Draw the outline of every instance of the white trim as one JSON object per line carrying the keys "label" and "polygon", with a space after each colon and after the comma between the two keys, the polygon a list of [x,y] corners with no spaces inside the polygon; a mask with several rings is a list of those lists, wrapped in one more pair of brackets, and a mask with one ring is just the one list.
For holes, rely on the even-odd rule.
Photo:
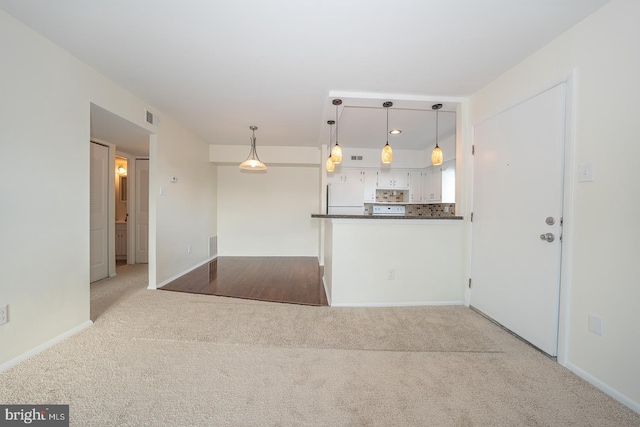
{"label": "white trim", "polygon": [[0,373],[4,372],[24,361],[38,354],[60,342],[93,325],[92,320],[87,320],[79,325],[47,341],[18,356],[13,358],[6,362],[0,365]]}
{"label": "white trim", "polygon": [[574,69],[565,79],[565,124],[563,194],[562,216],[563,215],[560,282],[558,312],[557,362],[564,367],[568,362],[568,340],[570,306],[569,302],[571,278],[573,227],[574,185],[573,186],[575,142],[574,138],[576,123],[575,116],[577,99],[576,94],[576,70]]}
{"label": "white trim", "polygon": [[323,275],[322,280],[328,305],[331,306],[332,306],[331,301],[331,294],[328,290],[326,282],[324,277]]}
{"label": "white trim", "polygon": [[149,207],[148,230],[148,271],[149,289],[154,289],[158,288],[157,281],[157,202],[159,190],[159,181],[157,177],[158,142],[157,134],[150,132],[149,137]]}
{"label": "white trim", "polygon": [[388,302],[380,303],[339,303],[330,305],[333,307],[402,307],[425,306],[465,306],[464,301],[425,301],[421,302],[406,302],[386,303]]}
{"label": "white trim", "polygon": [[190,268],[173,276],[154,286],[150,280],[147,289],[153,290],[160,288],[177,279],[206,264],[210,262],[218,257],[218,255],[209,258]]}
{"label": "white trim", "polygon": [[582,369],[569,362],[566,362],[565,367],[578,376],[622,404],[634,411],[640,414],[640,403],[635,401],[619,392]]}
{"label": "white trim", "polygon": [[328,95],[329,98],[344,98],[364,100],[373,100],[378,101],[382,99],[387,99],[392,100],[395,102],[404,101],[431,102],[454,103],[462,103],[468,101],[469,97],[456,97],[432,95],[415,95],[403,94],[385,93],[363,92],[341,91],[335,91],[331,90]]}

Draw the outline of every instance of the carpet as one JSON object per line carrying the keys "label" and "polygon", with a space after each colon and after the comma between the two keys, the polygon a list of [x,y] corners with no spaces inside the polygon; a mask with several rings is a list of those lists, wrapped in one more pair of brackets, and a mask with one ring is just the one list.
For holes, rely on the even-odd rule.
{"label": "carpet", "polygon": [[0,402],[6,404],[69,404],[71,425],[84,426],[516,426],[640,426],[640,416],[466,307],[355,308],[311,307],[147,290],[146,266],[118,267],[118,276],[91,285],[93,326],[0,375]]}

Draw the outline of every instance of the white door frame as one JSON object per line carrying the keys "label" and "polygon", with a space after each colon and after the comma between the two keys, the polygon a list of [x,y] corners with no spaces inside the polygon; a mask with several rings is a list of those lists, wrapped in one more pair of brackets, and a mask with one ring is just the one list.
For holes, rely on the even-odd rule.
{"label": "white door frame", "polygon": [[[474,133],[473,128],[480,123],[494,116],[542,93],[561,83],[566,83],[566,97],[564,165],[563,190],[564,194],[563,203],[563,224],[560,269],[560,288],[558,314],[558,339],[557,362],[563,366],[567,364],[569,307],[569,301],[571,277],[572,243],[573,221],[574,181],[575,169],[573,165],[575,146],[575,69],[567,74],[538,87],[524,96],[516,99],[507,104],[501,105],[490,113],[469,125],[469,130],[471,145],[474,145]],[[474,157],[468,149],[466,156],[469,156],[468,187],[467,199],[469,208],[466,214],[468,218],[473,210],[473,195]],[[467,221],[468,245],[467,279],[471,279],[471,263],[472,221]],[[471,302],[471,294],[468,286],[465,298],[465,306],[469,306]]]}

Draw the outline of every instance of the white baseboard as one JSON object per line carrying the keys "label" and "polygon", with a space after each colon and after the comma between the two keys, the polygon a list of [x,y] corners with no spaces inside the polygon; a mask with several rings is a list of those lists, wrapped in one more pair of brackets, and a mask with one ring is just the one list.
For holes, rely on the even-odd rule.
{"label": "white baseboard", "polygon": [[24,361],[36,355],[71,336],[93,325],[92,320],[87,320],[87,321],[57,336],[10,360],[0,365],[0,373],[4,372]]}
{"label": "white baseboard", "polygon": [[614,389],[580,368],[568,362],[566,362],[565,367],[580,377],[602,391],[614,399],[634,411],[640,414],[640,403],[633,400]]}
{"label": "white baseboard", "polygon": [[341,303],[331,304],[331,306],[336,307],[400,307],[423,306],[457,306],[464,305],[464,301],[424,301],[420,302],[393,302],[371,303]]}
{"label": "white baseboard", "polygon": [[188,273],[210,262],[218,257],[218,254],[212,257],[203,261],[196,265],[184,271],[173,276],[154,286],[150,282],[147,289],[151,289],[152,290],[160,288]]}

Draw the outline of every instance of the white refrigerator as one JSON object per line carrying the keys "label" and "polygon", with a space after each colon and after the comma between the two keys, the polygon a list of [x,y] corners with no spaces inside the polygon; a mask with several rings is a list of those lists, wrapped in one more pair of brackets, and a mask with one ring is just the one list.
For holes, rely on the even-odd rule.
{"label": "white refrigerator", "polygon": [[327,188],[328,202],[328,215],[364,215],[364,183],[359,180],[352,180],[345,182],[335,182],[328,184]]}

